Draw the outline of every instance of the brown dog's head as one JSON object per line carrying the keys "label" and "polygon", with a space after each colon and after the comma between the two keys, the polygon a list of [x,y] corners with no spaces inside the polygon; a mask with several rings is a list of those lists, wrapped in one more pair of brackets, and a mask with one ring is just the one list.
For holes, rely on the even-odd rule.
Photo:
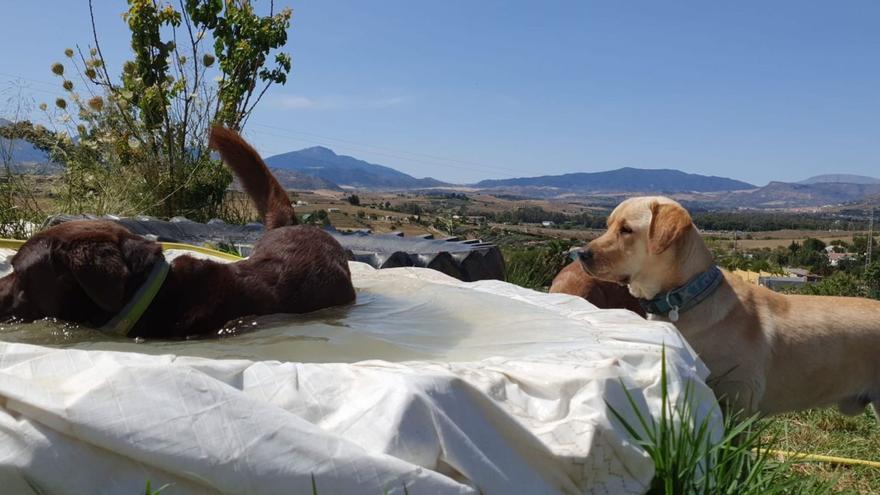
{"label": "brown dog's head", "polygon": [[37,234],[21,247],[12,260],[14,272],[0,279],[0,320],[17,319],[27,321],[45,317],[54,317],[68,321],[101,325],[120,310],[146,278],[153,264],[162,257],[161,246],[131,233],[121,225],[105,221],[72,221],[49,228]]}
{"label": "brown dog's head", "polygon": [[621,203],[608,218],[608,231],[587,245],[580,257],[586,272],[598,278],[629,285],[631,293],[636,297],[649,298],[664,290],[670,289],[685,282],[680,268],[686,239],[696,232],[689,214],[680,204],[666,197],[640,197],[629,199]]}

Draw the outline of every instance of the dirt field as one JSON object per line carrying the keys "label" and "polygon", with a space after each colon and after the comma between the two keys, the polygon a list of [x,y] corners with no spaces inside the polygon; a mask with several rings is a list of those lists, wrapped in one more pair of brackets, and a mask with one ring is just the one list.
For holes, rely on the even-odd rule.
{"label": "dirt field", "polygon": [[537,236],[571,240],[585,241],[589,241],[599,236],[604,231],[591,229],[586,230],[572,229],[556,229],[536,226],[534,225],[516,225],[490,224],[493,230],[501,232],[507,231],[533,235]]}
{"label": "dirt field", "polygon": [[[370,206],[374,203],[380,203],[380,198],[371,196],[365,197],[360,195],[362,206],[351,205],[342,193],[318,191],[319,192],[300,192],[295,199],[309,204],[294,206],[297,213],[304,214],[313,213],[319,210],[339,210],[328,212],[329,220],[334,227],[341,230],[354,229],[370,229],[375,233],[386,233],[394,231],[402,232],[406,235],[437,234],[442,234],[435,229],[415,223],[410,223],[407,214]],[[364,217],[358,217],[358,212],[363,212]]]}
{"label": "dirt field", "polygon": [[[772,231],[744,233],[740,232],[737,238],[737,247],[743,249],[754,249],[784,247],[790,245],[792,241],[801,242],[810,237],[819,239],[827,244],[834,240],[840,240],[851,242],[854,235],[866,235],[865,231],[861,232],[801,230],[782,230]],[[572,239],[588,241],[598,237],[604,231],[595,229],[564,229],[548,228],[535,225],[512,225],[492,224],[493,229],[501,231],[510,231],[539,236],[562,239]],[[704,232],[704,236],[722,240],[734,241],[731,232]]]}
{"label": "dirt field", "polygon": [[866,235],[866,232],[826,231],[794,230],[784,230],[780,231],[760,232],[750,233],[751,239],[743,238],[742,232],[737,240],[737,246],[746,249],[753,249],[782,247],[790,245],[792,241],[796,241],[801,242],[808,237],[817,238],[821,240],[827,244],[834,240],[839,240],[851,242],[854,235]]}

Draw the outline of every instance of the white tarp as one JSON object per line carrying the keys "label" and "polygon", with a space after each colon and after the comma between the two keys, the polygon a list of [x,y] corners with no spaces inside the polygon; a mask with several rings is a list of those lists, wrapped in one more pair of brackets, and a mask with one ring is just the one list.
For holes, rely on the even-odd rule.
{"label": "white tarp", "polygon": [[440,493],[532,494],[543,493],[642,493],[653,475],[652,463],[611,416],[605,401],[624,413],[630,410],[624,386],[646,414],[660,415],[660,351],[665,342],[670,397],[677,400],[689,382],[702,414],[718,415],[713,396],[702,381],[707,371],[671,325],[647,322],[625,310],[600,310],[576,297],[535,292],[498,281],[463,283],[432,270],[413,268],[381,270],[351,263],[359,303],[303,316],[287,315],[242,320],[240,326],[258,329],[226,338],[194,341],[137,343],[51,322],[0,328],[0,384],[0,484],[3,493],[141,493],[148,479],[154,488],[171,482],[165,493],[312,493],[312,479],[319,494]]}

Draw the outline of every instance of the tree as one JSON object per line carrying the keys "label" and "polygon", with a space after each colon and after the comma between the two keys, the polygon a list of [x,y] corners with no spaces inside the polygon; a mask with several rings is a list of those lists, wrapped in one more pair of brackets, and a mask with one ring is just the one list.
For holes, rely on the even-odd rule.
{"label": "tree", "polygon": [[865,268],[863,278],[868,287],[869,291],[873,297],[878,297],[880,294],[880,260],[875,260]]}
{"label": "tree", "polygon": [[358,195],[354,194],[353,194],[346,198],[349,203],[353,206],[359,206],[360,204],[360,199]]}
{"label": "tree", "polygon": [[812,284],[806,284],[798,291],[803,294],[816,295],[825,295],[858,297],[863,296],[862,285],[857,277],[847,273],[841,272],[837,272],[819,282]]}
{"label": "tree", "polygon": [[[851,247],[852,252],[860,254],[866,253],[867,249],[868,235],[854,235]],[[875,252],[878,247],[876,239],[872,237],[872,248]]]}
{"label": "tree", "polygon": [[[292,64],[287,53],[275,53],[273,65],[266,62],[269,54],[286,43],[291,13],[289,8],[275,14],[272,1],[267,16],[256,15],[250,0],[179,0],[177,6],[152,0],[128,0],[128,10],[122,15],[131,32],[132,59],[124,63],[120,75],[113,76],[103,56],[90,0],[94,45],[85,50],[66,48],[67,63],[55,62],[51,68],[68,96],[55,100],[54,109],[41,105],[56,127],[49,130],[27,123],[16,130],[49,153],[52,160],[65,165],[61,208],[69,212],[132,214],[143,213],[165,216],[186,215],[201,221],[217,215],[232,176],[206,149],[207,130],[214,122],[241,130],[256,105],[272,84],[284,84]],[[80,79],[79,87],[68,77],[71,73]]]}
{"label": "tree", "polygon": [[825,243],[819,239],[813,238],[808,238],[804,240],[803,247],[805,250],[813,252],[819,252],[823,251],[826,247]]}

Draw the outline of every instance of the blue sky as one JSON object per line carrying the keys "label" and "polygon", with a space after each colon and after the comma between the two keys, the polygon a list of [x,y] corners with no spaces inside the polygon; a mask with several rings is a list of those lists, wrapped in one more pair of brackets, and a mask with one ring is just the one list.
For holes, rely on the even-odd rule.
{"label": "blue sky", "polygon": [[[608,170],[624,166],[680,169],[688,172],[726,176],[760,184],[773,180],[797,180],[821,173],[880,174],[880,1],[686,1],[518,2],[449,0],[445,2],[329,0],[277,2],[294,9],[288,47],[295,64],[288,85],[271,89],[250,121],[246,134],[266,156],[318,144],[412,174],[459,182],[493,178]],[[9,112],[9,99],[21,94],[42,101],[53,100],[58,86],[49,73],[50,62],[61,60],[64,47],[91,42],[86,0],[44,0],[37,2],[6,2],[4,27],[0,32],[0,111]],[[106,56],[116,70],[128,49],[127,29],[120,18],[125,2],[98,0],[97,22]]]}

